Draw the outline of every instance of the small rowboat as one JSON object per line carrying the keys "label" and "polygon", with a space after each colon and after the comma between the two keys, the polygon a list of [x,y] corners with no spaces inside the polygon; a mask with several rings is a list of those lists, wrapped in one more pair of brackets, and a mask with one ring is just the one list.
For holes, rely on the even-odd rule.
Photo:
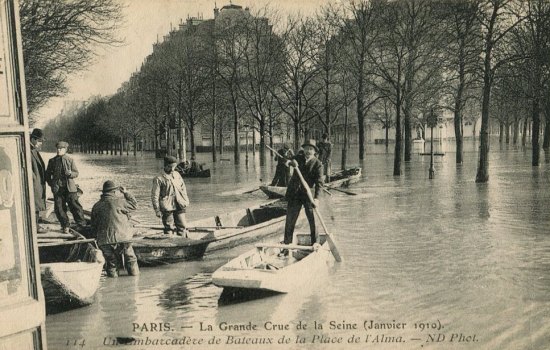
{"label": "small rowboat", "polygon": [[211,177],[211,174],[210,169],[206,169],[194,172],[188,172],[180,171],[178,168],[178,171],[183,178],[207,178]]}
{"label": "small rowboat", "polygon": [[139,266],[154,266],[190,260],[194,260],[202,258],[209,244],[215,240],[213,233],[209,230],[197,228],[190,231],[190,235],[195,238],[182,237],[175,235],[155,232],[135,235],[132,240],[132,246],[137,257]]}
{"label": "small rowboat", "polygon": [[[250,292],[266,292],[287,293],[313,283],[318,279],[319,275],[326,272],[334,260],[324,234],[320,236],[321,246],[316,250],[309,245],[309,234],[297,234],[298,244],[289,245],[277,244],[257,244],[255,248],[239,256],[216,270],[212,276],[212,280],[215,285],[223,288],[227,298],[227,290],[232,293],[239,294]],[[283,249],[287,249],[292,253],[285,257],[277,256]]]}
{"label": "small rowboat", "polygon": [[195,221],[189,223],[187,238],[157,233],[163,229],[163,225],[153,225],[137,224],[133,227],[148,229],[144,232],[138,233],[132,240],[133,246],[140,265],[149,266],[202,258],[205,252],[211,252],[222,249],[231,248],[244,243],[254,241],[264,237],[281,231],[286,217],[286,201],[278,200],[246,209],[241,209]]}
{"label": "small rowboat", "polygon": [[[325,182],[324,186],[328,189],[338,187],[346,187],[353,183],[359,182],[363,170],[359,167],[355,167],[357,168],[352,168],[335,172],[329,176],[329,181]],[[267,185],[263,185],[259,188],[270,198],[281,198],[285,196],[286,191],[286,187],[274,186]]]}
{"label": "small rowboat", "polygon": [[50,314],[88,305],[94,302],[103,268],[104,260],[102,252],[98,249],[94,239],[85,239],[77,233],[73,233],[72,237],[63,237],[68,234],[58,233],[52,230],[48,233],[38,235],[38,242],[41,276],[42,285],[44,292],[46,304],[46,311]]}

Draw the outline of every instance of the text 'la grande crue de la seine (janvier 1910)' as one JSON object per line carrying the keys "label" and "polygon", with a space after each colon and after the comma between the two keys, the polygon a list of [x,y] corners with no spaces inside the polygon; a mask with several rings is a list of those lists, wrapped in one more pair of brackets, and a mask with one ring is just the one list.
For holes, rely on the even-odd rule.
{"label": "text 'la grande crue de la seine (janvier 1910)'", "polygon": [[[392,343],[397,346],[402,343],[403,349],[416,343],[419,347],[426,343],[452,343],[458,345],[464,345],[479,342],[479,334],[456,331],[447,331],[446,326],[442,324],[440,320],[415,322],[363,320],[358,322],[338,321],[298,321],[286,323],[277,323],[272,321],[239,323],[223,322],[214,323],[208,322],[181,325],[167,322],[132,323],[133,333],[131,337],[110,335],[102,338],[102,346],[140,346],[144,347],[167,346],[186,346],[203,347],[236,345],[240,346],[251,345],[318,344],[371,345]],[[84,348],[90,342],[85,339],[68,339],[65,345]]]}

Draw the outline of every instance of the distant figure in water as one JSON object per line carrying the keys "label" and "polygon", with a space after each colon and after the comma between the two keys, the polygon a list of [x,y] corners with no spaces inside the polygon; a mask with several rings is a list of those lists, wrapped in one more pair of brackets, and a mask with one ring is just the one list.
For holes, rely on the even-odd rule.
{"label": "distant figure in water", "polygon": [[[330,172],[331,159],[332,151],[332,145],[330,141],[329,142],[329,137],[327,133],[322,134],[322,141],[318,145],[318,157],[323,165],[324,171],[324,175],[328,176]],[[329,179],[326,180],[329,181]]]}
{"label": "distant figure in water", "polygon": [[193,155],[191,158],[189,173],[197,173],[203,170],[203,167],[196,161],[196,157]]}
{"label": "distant figure in water", "polygon": [[[96,236],[97,242],[106,260],[105,269],[108,277],[118,277],[118,271],[124,258],[124,267],[127,271],[128,275],[135,276],[139,274],[139,269],[136,256],[131,243],[132,233],[130,223],[130,213],[134,211],[137,207],[137,202],[133,195],[127,192],[125,188],[116,186],[114,182],[109,180],[104,183],[101,198],[93,207],[91,215],[91,223],[92,229]],[[123,199],[119,194],[123,194]]]}
{"label": "distant figure in water", "polygon": [[288,144],[284,144],[282,149],[279,150],[277,154],[282,155],[282,158],[277,155],[275,156],[275,160],[277,160],[277,163],[275,175],[270,186],[286,187],[288,184],[292,174],[292,168],[285,166],[286,162],[294,157],[294,152],[290,148]]}

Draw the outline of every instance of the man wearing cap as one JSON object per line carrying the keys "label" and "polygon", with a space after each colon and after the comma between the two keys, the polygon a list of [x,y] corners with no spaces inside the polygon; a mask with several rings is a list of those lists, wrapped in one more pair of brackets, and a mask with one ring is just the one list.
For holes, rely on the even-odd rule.
{"label": "man wearing cap", "polygon": [[[131,243],[132,233],[130,223],[130,213],[137,209],[137,202],[133,196],[122,187],[116,186],[114,182],[109,180],[103,184],[102,194],[100,199],[93,207],[91,215],[91,225],[99,247],[102,251],[106,261],[105,268],[108,277],[118,277],[118,272],[120,265],[120,261],[124,260],[124,267],[127,271],[128,275],[134,276],[139,274],[139,269],[136,256]],[[123,194],[124,198],[118,195],[119,192]]]}
{"label": "man wearing cap", "polygon": [[42,157],[41,156],[40,151],[42,144],[45,140],[43,132],[41,129],[35,128],[30,135],[31,151],[31,158],[33,177],[33,188],[35,205],[35,209],[37,225],[37,233],[44,233],[48,231],[38,224],[40,211],[46,210],[46,167]]}
{"label": "man wearing cap", "polygon": [[161,217],[165,234],[171,234],[175,232],[180,236],[187,236],[185,212],[187,207],[190,204],[183,179],[177,171],[174,171],[177,165],[177,158],[170,156],[164,157],[164,166],[162,174],[156,177],[153,181],[153,185],[151,194],[153,207],[157,217]]}
{"label": "man wearing cap", "polygon": [[84,216],[82,207],[78,200],[78,189],[74,179],[79,176],[78,170],[74,161],[71,157],[66,154],[68,146],[68,142],[60,141],[56,143],[57,155],[49,160],[46,172],[46,182],[50,185],[54,198],[54,208],[56,216],[61,225],[63,232],[68,233],[70,224],[67,214],[67,205],[71,212],[76,223],[80,226],[86,226],[86,221]]}
{"label": "man wearing cap", "polygon": [[[319,159],[315,158],[315,154],[318,150],[315,140],[308,140],[302,146],[304,152],[296,155],[293,159],[286,162],[287,166],[298,167],[304,179],[312,191],[312,193],[315,203],[311,203],[306,191],[303,187],[299,177],[295,171],[289,182],[285,196],[288,202],[285,226],[284,244],[292,244],[295,225],[302,206],[303,206],[310,226],[311,243],[312,245],[318,241],[313,208],[317,206],[318,198],[323,181],[323,167]],[[289,251],[283,251],[283,255],[287,255]]]}
{"label": "man wearing cap", "polygon": [[293,151],[290,148],[287,144],[284,144],[282,149],[278,150],[278,154],[284,158],[280,158],[277,154],[274,159],[277,160],[276,172],[271,185],[272,186],[286,187],[287,186],[291,176],[292,175],[291,168],[286,166],[286,161],[291,159],[294,155]]}

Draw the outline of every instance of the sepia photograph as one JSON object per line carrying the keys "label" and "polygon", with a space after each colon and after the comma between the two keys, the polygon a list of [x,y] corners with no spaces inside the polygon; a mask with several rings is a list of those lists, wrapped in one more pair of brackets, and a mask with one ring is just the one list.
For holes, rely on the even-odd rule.
{"label": "sepia photograph", "polygon": [[208,349],[358,349],[544,350],[550,348],[550,57],[550,1],[541,0],[0,0],[0,350]]}

